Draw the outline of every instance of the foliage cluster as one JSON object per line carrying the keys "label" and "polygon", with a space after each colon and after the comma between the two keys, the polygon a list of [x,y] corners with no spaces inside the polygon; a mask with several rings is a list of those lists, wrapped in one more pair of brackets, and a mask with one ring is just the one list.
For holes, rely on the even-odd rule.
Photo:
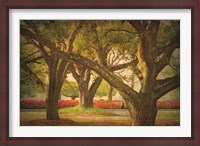
{"label": "foliage cluster", "polygon": [[35,80],[34,75],[38,77],[43,83],[44,87],[47,83],[47,79],[48,71],[47,66],[42,58],[34,60],[34,58],[37,58],[40,54],[40,52],[36,50],[36,47],[28,42],[24,37],[21,37],[20,42],[21,47],[20,50],[20,96],[22,97],[29,96],[29,97],[33,96],[37,93],[41,93],[44,92],[42,87],[41,89],[41,84],[38,84],[38,80]]}
{"label": "foliage cluster", "polygon": [[[96,93],[97,98],[98,97],[107,96],[109,92],[109,87],[110,85],[104,80],[103,80]],[[112,92],[112,95],[114,95],[118,92],[117,91],[115,88]]]}
{"label": "foliage cluster", "polygon": [[41,88],[31,80],[25,80],[27,81],[22,81],[20,85],[20,97],[22,98],[27,96],[30,97],[34,97],[35,95],[35,93],[39,93],[43,92]]}
{"label": "foliage cluster", "polygon": [[79,93],[77,85],[75,82],[67,81],[63,84],[63,86],[61,91],[61,95],[62,94],[68,97],[77,97]]}

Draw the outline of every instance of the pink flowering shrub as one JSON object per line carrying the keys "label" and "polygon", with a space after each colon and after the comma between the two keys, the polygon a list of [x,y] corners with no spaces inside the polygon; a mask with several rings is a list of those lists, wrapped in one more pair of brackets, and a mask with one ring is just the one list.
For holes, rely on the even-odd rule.
{"label": "pink flowering shrub", "polygon": [[[42,109],[46,108],[46,101],[44,100],[38,100],[26,99],[22,99],[24,100],[20,100],[20,108],[23,109]],[[102,101],[94,100],[93,103],[93,107],[96,107],[104,109],[120,109],[122,106],[122,101],[118,100],[112,101]],[[180,100],[169,100],[165,101],[158,101],[157,104],[157,108],[160,109],[179,109],[180,107]],[[74,106],[79,105],[79,101],[77,100],[59,100],[58,103],[59,108],[69,107],[73,107]],[[124,103],[124,108],[127,108],[126,103]]]}
{"label": "pink flowering shrub", "polygon": [[165,101],[158,101],[157,104],[157,108],[160,109],[180,109],[180,100],[167,100]]}
{"label": "pink flowering shrub", "polygon": [[79,101],[77,100],[59,100],[58,102],[59,108],[67,107],[71,107],[75,106],[79,104]]}
{"label": "pink flowering shrub", "polygon": [[42,109],[46,107],[46,101],[44,100],[37,100],[27,99],[29,100],[23,99],[25,100],[20,100],[20,108],[23,109],[34,109],[34,108],[38,109]]}
{"label": "pink flowering shrub", "polygon": [[[44,100],[37,100],[27,99],[29,100],[23,99],[25,100],[20,100],[20,108],[23,109],[42,109],[46,108],[46,101]],[[59,100],[58,103],[59,108],[68,107],[70,107],[75,106],[79,104],[78,100]]]}
{"label": "pink flowering shrub", "polygon": [[[99,101],[95,100],[94,102],[93,100],[93,107],[96,107],[104,109],[120,109],[122,104],[122,102],[118,100],[114,101]],[[124,108],[126,108],[126,104],[124,102]]]}

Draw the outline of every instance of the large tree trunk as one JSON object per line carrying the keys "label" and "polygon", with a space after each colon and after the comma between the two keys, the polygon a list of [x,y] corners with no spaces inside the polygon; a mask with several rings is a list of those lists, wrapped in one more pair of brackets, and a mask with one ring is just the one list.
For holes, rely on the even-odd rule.
{"label": "large tree trunk", "polygon": [[46,106],[47,110],[47,120],[59,120],[58,109],[58,95],[60,94],[55,95],[57,94],[50,95],[50,92],[49,95],[47,99],[47,108]]}
{"label": "large tree trunk", "polygon": [[101,83],[103,79],[101,77],[97,77],[89,89],[88,91],[88,84],[87,82],[83,82],[78,85],[79,91],[80,106],[82,106],[88,108],[92,108],[93,106],[93,100],[97,90]]}
{"label": "large tree trunk", "polygon": [[[60,97],[61,88],[53,88],[57,85],[56,84],[52,85],[54,84],[50,84],[49,87],[47,102],[47,108],[46,106],[47,111],[46,112],[47,120],[57,120],[59,119],[58,110],[58,100]],[[54,81],[53,81],[54,83],[56,82]]]}
{"label": "large tree trunk", "polygon": [[84,93],[79,90],[79,92],[80,104],[79,105],[83,107],[90,108],[94,107],[93,106],[93,98]]}
{"label": "large tree trunk", "polygon": [[58,100],[60,97],[61,89],[65,79],[66,69],[67,62],[62,60],[59,64],[58,61],[58,60],[56,56],[51,58],[53,59],[49,61],[49,86],[48,93],[46,110],[46,114],[47,120],[59,120],[58,107]]}
{"label": "large tree trunk", "polygon": [[96,90],[94,91],[89,91],[91,90],[88,91],[87,89],[81,88],[79,85],[79,94],[80,102],[80,106],[88,108],[92,108],[93,106],[93,99],[96,92]]}
{"label": "large tree trunk", "polygon": [[93,106],[93,98],[89,96],[85,96],[84,98],[84,102],[82,106],[86,107],[87,108],[92,108]]}
{"label": "large tree trunk", "polygon": [[136,109],[136,117],[137,118],[133,119],[134,126],[154,126],[155,124],[156,117],[157,113],[157,108],[155,103],[146,103],[138,109]]}
{"label": "large tree trunk", "polygon": [[86,85],[88,85],[83,83],[85,82],[81,83],[78,85],[79,93],[79,105],[85,107],[86,107],[86,105],[88,104],[87,101],[88,103],[87,98],[87,94],[88,90],[86,86]]}
{"label": "large tree trunk", "polygon": [[93,98],[88,98],[88,96],[86,95],[82,95],[78,97],[80,98],[80,104],[79,105],[83,107],[90,108],[94,107],[93,106]]}
{"label": "large tree trunk", "polygon": [[156,117],[157,113],[156,101],[151,99],[152,100],[143,99],[140,104],[136,104],[132,102],[129,100],[125,100],[130,114],[131,116],[132,121],[131,125],[136,126],[154,126],[155,124]]}
{"label": "large tree trunk", "polygon": [[55,77],[56,71],[52,69],[49,69],[50,73],[49,71],[49,87],[48,92],[47,105],[46,109],[47,107],[47,120],[57,120],[59,119],[58,110],[58,101],[61,90],[61,89],[56,88],[56,79]]}
{"label": "large tree trunk", "polygon": [[100,85],[103,79],[99,76],[100,77],[97,77],[91,86],[87,93],[87,107],[91,107],[89,108],[93,107],[93,100],[95,96],[96,92]]}

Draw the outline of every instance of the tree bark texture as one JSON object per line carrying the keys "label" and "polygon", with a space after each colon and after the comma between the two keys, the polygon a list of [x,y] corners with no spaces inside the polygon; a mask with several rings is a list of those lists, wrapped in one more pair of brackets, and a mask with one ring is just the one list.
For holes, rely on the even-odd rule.
{"label": "tree bark texture", "polygon": [[151,100],[150,101],[144,100],[141,105],[141,106],[138,107],[138,105],[135,109],[135,119],[132,119],[132,124],[135,126],[154,126],[155,124],[155,123],[157,112],[156,102]]}
{"label": "tree bark texture", "polygon": [[58,107],[58,100],[60,97],[61,89],[63,84],[66,77],[66,70],[67,62],[62,60],[59,60],[56,55],[51,58],[50,57],[49,64],[49,85],[47,101],[47,105],[46,110],[47,108],[46,114],[47,120],[59,120]]}
{"label": "tree bark texture", "polygon": [[155,124],[156,117],[157,113],[156,100],[152,100],[152,98],[149,98],[149,100],[145,100],[149,97],[145,98],[144,98],[139,102],[141,103],[134,103],[136,102],[129,100],[131,99],[124,98],[130,114],[132,121],[131,125],[136,126],[154,126]]}
{"label": "tree bark texture", "polygon": [[79,93],[79,101],[80,101],[79,105],[84,107],[89,108],[93,107],[93,100],[97,90],[101,83],[103,79],[101,77],[97,77],[93,82],[91,86],[89,87],[90,78],[91,74],[91,70],[86,67],[85,66],[76,64],[77,65],[70,65],[70,69],[78,85]]}
{"label": "tree bark texture", "polygon": [[79,84],[79,90],[80,106],[82,106],[88,108],[92,108],[93,106],[93,100],[97,90],[101,83],[103,79],[101,77],[97,77],[89,89],[88,88],[85,84]]}

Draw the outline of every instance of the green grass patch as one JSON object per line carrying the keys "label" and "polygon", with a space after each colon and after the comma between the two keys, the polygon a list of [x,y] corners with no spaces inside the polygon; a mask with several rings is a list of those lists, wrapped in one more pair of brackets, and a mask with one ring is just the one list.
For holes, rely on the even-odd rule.
{"label": "green grass patch", "polygon": [[87,108],[80,106],[74,106],[76,107],[63,108],[59,109],[59,113],[63,113],[78,114],[94,114],[109,115],[116,115],[103,109],[97,108],[98,107],[92,108]]}
{"label": "green grass patch", "polygon": [[178,109],[169,110],[165,109],[167,110],[159,110],[157,116],[157,118],[164,118],[179,119],[180,121],[180,110]]}

